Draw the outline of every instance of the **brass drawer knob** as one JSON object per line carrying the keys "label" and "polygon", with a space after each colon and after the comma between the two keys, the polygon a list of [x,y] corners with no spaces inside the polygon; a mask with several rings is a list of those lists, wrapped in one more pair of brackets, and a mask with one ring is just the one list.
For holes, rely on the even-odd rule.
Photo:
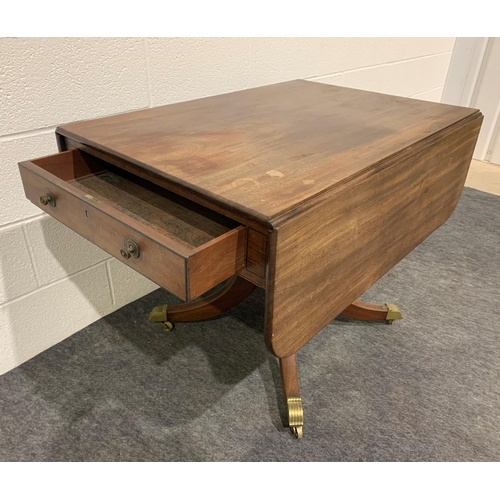
{"label": "brass drawer knob", "polygon": [[125,259],[129,259],[130,257],[130,253],[126,248],[122,248],[120,251],[121,256]]}
{"label": "brass drawer knob", "polygon": [[127,238],[125,242],[125,247],[120,250],[120,253],[124,259],[129,259],[130,257],[137,258],[140,256],[140,249],[137,243],[133,240],[131,238]]}
{"label": "brass drawer knob", "polygon": [[45,206],[48,205],[55,207],[55,203],[56,204],[54,195],[49,191],[46,191],[44,195],[40,196],[40,203]]}

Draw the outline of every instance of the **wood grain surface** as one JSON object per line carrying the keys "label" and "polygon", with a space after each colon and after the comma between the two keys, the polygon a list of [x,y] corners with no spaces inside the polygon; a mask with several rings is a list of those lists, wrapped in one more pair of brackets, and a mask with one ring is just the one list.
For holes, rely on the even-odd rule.
{"label": "wood grain surface", "polygon": [[266,341],[270,350],[280,358],[291,356],[436,229],[452,214],[461,194],[482,120],[482,115],[476,114],[474,119],[443,130],[431,143],[421,149],[417,147],[391,165],[376,166],[358,177],[342,184],[286,217],[275,220],[276,230],[271,242],[270,274],[267,292],[266,325]]}
{"label": "wood grain surface", "polygon": [[353,319],[367,321],[379,321],[386,320],[388,311],[387,305],[370,303],[359,301],[355,301],[342,311],[341,310],[341,315]]}
{"label": "wood grain surface", "polygon": [[117,169],[113,171],[105,170],[97,174],[78,178],[70,182],[78,189],[102,201],[153,229],[194,249],[227,232],[229,228],[233,228],[237,225],[228,220],[226,225],[221,224],[206,215],[207,210],[202,211],[183,198],[156,187],[139,178],[135,178]]}
{"label": "wood grain surface", "polygon": [[[83,176],[87,167],[95,176],[78,180],[79,187],[107,200],[106,213],[142,231],[150,240],[169,242],[168,250],[184,258],[184,277],[175,278],[188,301],[235,273],[266,289],[266,344],[279,358],[289,358],[343,310],[451,216],[462,191],[483,116],[477,110],[298,80],[62,126],[56,130],[61,149],[75,146],[96,156],[87,166],[75,157],[72,171],[65,177],[63,160],[45,166],[56,175],[55,188],[72,193],[71,176]],[[104,161],[165,188],[205,208],[185,217],[159,198],[143,196],[143,181],[137,180],[121,189],[103,184],[96,174]],[[220,222],[209,209],[242,223],[245,227]],[[83,223],[70,213],[67,225],[78,230]],[[172,228],[162,232],[162,209],[169,213],[164,222]],[[159,256],[155,257],[158,270],[165,264]],[[200,222],[205,215],[212,221],[206,227]],[[228,229],[218,234],[217,223]],[[170,201],[183,205],[175,196]]]}
{"label": "wood grain surface", "polygon": [[227,278],[233,276],[245,267],[246,253],[246,231],[244,227],[240,226],[235,228],[199,247],[188,257],[186,278],[188,286],[188,295],[186,300],[190,300],[199,296],[217,285]]}
{"label": "wood grain surface", "polygon": [[241,206],[229,205],[221,201],[220,199],[185,186],[135,163],[132,159],[125,160],[109,153],[84,144],[73,139],[66,138],[56,134],[62,152],[74,149],[85,152],[85,153],[125,171],[142,178],[158,186],[168,190],[211,210],[215,211],[240,223],[264,231],[271,227],[267,219],[247,209],[245,211]]}
{"label": "wood grain surface", "polygon": [[163,178],[181,188],[195,192],[221,206],[248,213],[262,220],[269,220],[298,206],[399,152],[473,114],[476,110],[297,80],[289,82],[257,88],[103,118],[64,125],[57,128],[57,133],[137,165],[147,174]]}
{"label": "wood grain surface", "polygon": [[285,399],[285,403],[288,398],[293,397],[300,397],[300,389],[297,365],[296,355],[294,354],[290,356],[285,358],[280,358],[280,371],[283,390]]}
{"label": "wood grain surface", "polygon": [[181,322],[203,321],[220,315],[238,305],[252,293],[256,286],[237,275],[232,278],[220,289],[208,296],[189,302],[183,304],[169,305],[167,309],[167,320],[174,323]]}
{"label": "wood grain surface", "polygon": [[261,233],[249,227],[247,234],[247,258],[246,267],[249,272],[261,278],[265,278],[267,255],[267,234]]}

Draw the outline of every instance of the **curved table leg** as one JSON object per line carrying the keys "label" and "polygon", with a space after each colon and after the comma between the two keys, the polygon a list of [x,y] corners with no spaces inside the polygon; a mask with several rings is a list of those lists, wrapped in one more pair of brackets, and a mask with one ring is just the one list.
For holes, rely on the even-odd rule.
{"label": "curved table leg", "polygon": [[256,287],[255,285],[237,275],[235,275],[224,287],[211,295],[183,304],[171,306],[164,305],[155,307],[148,317],[150,321],[161,323],[165,330],[170,331],[173,327],[172,322],[186,322],[199,321],[209,319],[219,315],[231,309],[236,306],[248,297]]}
{"label": "curved table leg", "polygon": [[288,357],[279,359],[280,363],[281,378],[285,400],[287,407],[288,417],[288,421],[290,429],[296,438],[302,438],[303,430],[303,412],[302,401],[300,396],[300,392],[297,367],[296,362],[296,354]]}
{"label": "curved table leg", "polygon": [[395,320],[404,319],[398,307],[392,304],[375,304],[359,301],[355,301],[339,314],[350,318],[369,321],[387,321],[390,325]]}

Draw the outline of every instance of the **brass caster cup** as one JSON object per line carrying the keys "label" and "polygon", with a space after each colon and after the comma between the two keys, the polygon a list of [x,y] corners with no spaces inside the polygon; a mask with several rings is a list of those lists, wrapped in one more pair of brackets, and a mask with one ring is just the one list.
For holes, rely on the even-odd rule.
{"label": "brass caster cup", "polygon": [[397,306],[393,304],[389,304],[387,303],[385,304],[388,309],[386,317],[386,320],[388,324],[392,324],[395,320],[399,320],[403,319],[403,318],[402,314]]}
{"label": "brass caster cup", "polygon": [[289,427],[293,435],[298,439],[302,438],[303,432],[303,411],[302,402],[300,397],[291,397],[287,399],[288,419]]}
{"label": "brass caster cup", "polygon": [[162,328],[167,332],[169,332],[173,329],[174,325],[167,319],[167,309],[168,305],[167,304],[163,305],[154,307],[149,316],[149,321],[155,322],[161,324]]}

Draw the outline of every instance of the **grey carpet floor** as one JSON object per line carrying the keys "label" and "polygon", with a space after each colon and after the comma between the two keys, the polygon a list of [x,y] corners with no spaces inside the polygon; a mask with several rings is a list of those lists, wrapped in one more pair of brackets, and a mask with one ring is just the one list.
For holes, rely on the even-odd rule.
{"label": "grey carpet floor", "polygon": [[168,335],[146,320],[153,305],[176,300],[160,289],[93,324],[0,378],[0,461],[499,461],[500,449],[500,197],[466,188],[452,218],[362,296],[366,300],[397,303],[406,317],[392,326],[337,318],[299,352],[298,363],[305,414],[304,438],[296,441],[283,425],[284,411],[277,360],[266,351],[263,340],[264,294],[258,289],[243,304],[219,318],[200,323],[180,324]]}

